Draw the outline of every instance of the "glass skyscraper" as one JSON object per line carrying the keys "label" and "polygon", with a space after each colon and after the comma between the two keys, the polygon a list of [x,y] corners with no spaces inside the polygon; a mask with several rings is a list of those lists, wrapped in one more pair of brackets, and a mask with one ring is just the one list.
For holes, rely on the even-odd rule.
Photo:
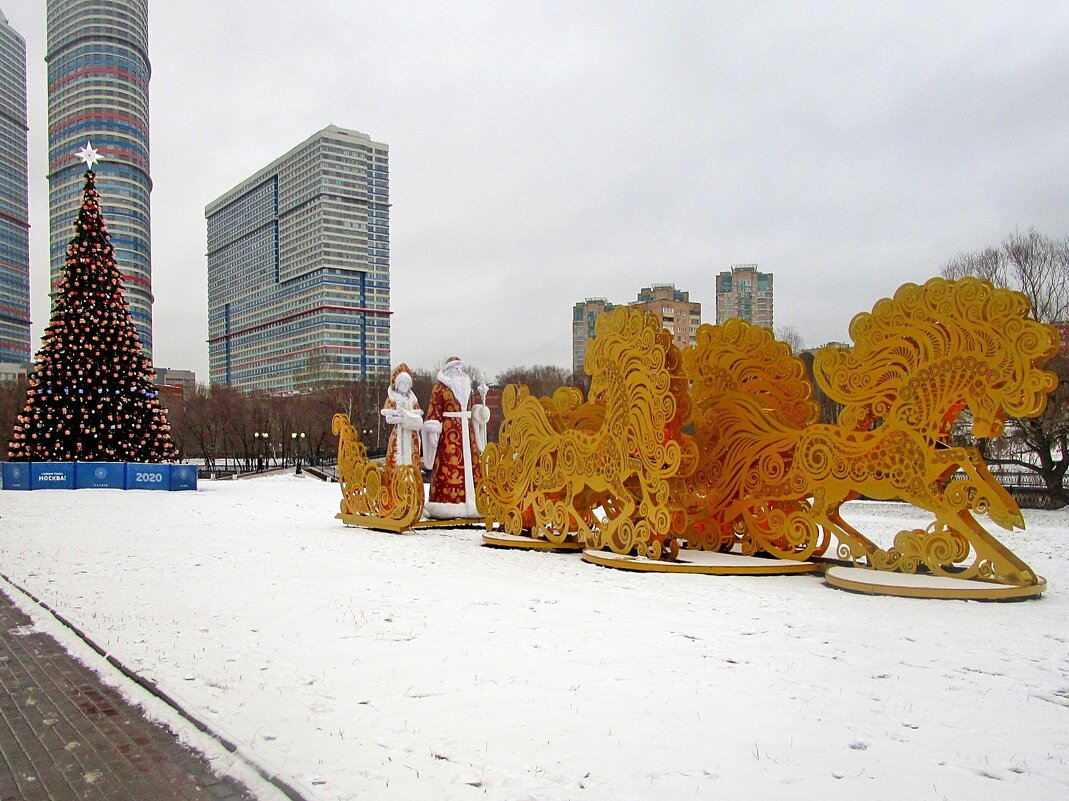
{"label": "glass skyscraper", "polygon": [[132,317],[147,353],[152,354],[152,295],[150,249],[150,206],[149,115],[148,0],[48,0],[46,9],[48,84],[51,288],[57,285],[80,206],[85,166],[75,155],[89,140],[102,157],[94,168],[101,204],[123,279]]}
{"label": "glass skyscraper", "polygon": [[26,48],[24,39],[10,25],[0,10],[0,363],[24,363],[30,360],[29,233],[28,210],[27,102]]}
{"label": "glass skyscraper", "polygon": [[210,384],[271,392],[304,391],[339,383],[388,377],[390,366],[389,203],[388,145],[372,141],[367,135],[331,125],[321,131],[206,206],[207,224],[208,320]]}

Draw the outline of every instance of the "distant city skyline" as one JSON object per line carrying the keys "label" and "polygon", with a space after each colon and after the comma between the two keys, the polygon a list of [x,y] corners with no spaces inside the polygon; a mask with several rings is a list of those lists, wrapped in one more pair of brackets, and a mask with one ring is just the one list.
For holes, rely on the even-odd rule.
{"label": "distant city skyline", "polygon": [[571,367],[573,374],[582,374],[588,341],[594,338],[596,322],[599,315],[611,311],[617,306],[625,305],[639,308],[658,317],[663,328],[671,333],[675,345],[682,349],[695,345],[697,328],[702,322],[702,307],[700,303],[690,300],[689,292],[677,288],[673,283],[654,283],[639,290],[635,299],[624,303],[613,303],[602,297],[589,297],[574,304],[572,315],[572,358]]}
{"label": "distant city skyline", "polygon": [[[673,280],[708,310],[714,308],[716,274],[727,265],[752,261],[776,276],[776,325],[794,327],[807,345],[847,340],[849,320],[906,281],[923,282],[959,253],[997,244],[1016,228],[1065,237],[1069,215],[1066,85],[1069,81],[1069,7],[1044,0],[1015,8],[1002,3],[793,7],[726,3],[607,4],[411,3],[377,6],[371,27],[366,6],[309,0],[295,14],[273,1],[150,3],[154,361],[208,377],[205,205],[326,124],[353,125],[391,146],[391,359],[429,368],[455,352],[491,376],[513,365],[570,364],[569,309],[578,297],[627,298],[651,280]],[[0,0],[0,8],[27,43],[29,91],[31,283],[34,351],[48,317],[47,96],[44,4],[37,0]]]}

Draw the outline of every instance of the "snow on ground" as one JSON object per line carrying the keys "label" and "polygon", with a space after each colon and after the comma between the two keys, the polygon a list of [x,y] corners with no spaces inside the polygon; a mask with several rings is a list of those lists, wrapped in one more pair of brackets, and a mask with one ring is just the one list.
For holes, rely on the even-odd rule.
{"label": "snow on ground", "polygon": [[[1028,532],[998,535],[1050,583],[1040,601],[993,603],[868,597],[830,589],[816,576],[751,577],[639,574],[594,567],[571,555],[480,548],[478,530],[438,530],[402,536],[344,527],[334,518],[340,499],[339,486],[288,475],[201,484],[199,492],[42,491],[0,493],[0,571],[47,602],[128,666],[150,678],[259,762],[317,799],[742,799],[1063,798],[1069,796],[1069,513],[1026,512]],[[922,514],[898,504],[853,503],[845,515],[863,531],[882,536],[928,522]]]}

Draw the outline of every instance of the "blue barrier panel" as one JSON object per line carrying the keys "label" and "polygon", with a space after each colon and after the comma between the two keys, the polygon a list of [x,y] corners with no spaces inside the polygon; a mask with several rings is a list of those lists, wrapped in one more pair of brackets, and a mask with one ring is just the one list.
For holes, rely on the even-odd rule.
{"label": "blue barrier panel", "polygon": [[2,466],[2,488],[6,490],[31,490],[30,462],[4,462]]}
{"label": "blue barrier panel", "polygon": [[170,490],[170,476],[171,464],[137,463],[126,463],[126,489]]}
{"label": "blue barrier panel", "polygon": [[31,478],[31,489],[74,489],[74,462],[30,462]]}
{"label": "blue barrier panel", "polygon": [[197,485],[198,472],[196,465],[176,464],[171,464],[171,468],[169,489],[173,491],[188,490],[197,490]]}
{"label": "blue barrier panel", "polygon": [[125,489],[125,473],[124,464],[120,462],[77,462],[75,468],[75,489],[92,488],[102,488]]}

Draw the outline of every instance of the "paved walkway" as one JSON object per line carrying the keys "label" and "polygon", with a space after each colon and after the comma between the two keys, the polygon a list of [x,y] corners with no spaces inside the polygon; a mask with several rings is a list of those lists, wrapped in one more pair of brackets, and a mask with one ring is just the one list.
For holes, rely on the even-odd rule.
{"label": "paved walkway", "polygon": [[0,801],[252,801],[253,795],[239,783],[216,776],[201,756],[181,745],[168,729],[146,719],[141,711],[124,700],[117,691],[102,684],[95,673],[71,657],[51,636],[33,630],[31,621],[0,589]]}

